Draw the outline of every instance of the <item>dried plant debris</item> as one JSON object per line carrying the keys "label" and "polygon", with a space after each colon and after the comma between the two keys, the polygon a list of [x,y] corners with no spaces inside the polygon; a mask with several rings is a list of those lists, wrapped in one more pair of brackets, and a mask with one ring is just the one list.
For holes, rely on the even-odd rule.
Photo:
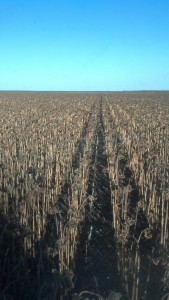
{"label": "dried plant debris", "polygon": [[[0,299],[53,299],[98,299],[117,300],[123,299],[138,300],[143,298],[149,300],[157,297],[167,299],[169,287],[168,257],[169,241],[169,92],[156,92],[68,93],[0,92],[0,264]],[[92,278],[97,278],[97,285],[93,283]]]}

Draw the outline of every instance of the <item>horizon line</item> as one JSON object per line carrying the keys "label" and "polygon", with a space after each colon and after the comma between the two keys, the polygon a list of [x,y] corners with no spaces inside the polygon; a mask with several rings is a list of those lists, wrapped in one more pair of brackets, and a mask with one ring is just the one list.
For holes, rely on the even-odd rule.
{"label": "horizon line", "polygon": [[9,89],[0,89],[0,92],[47,92],[64,93],[86,93],[84,92],[88,93],[92,92],[93,93],[97,92],[98,93],[121,92],[164,92],[169,92],[169,89],[136,89],[130,90],[132,89],[115,90],[38,90],[16,89],[17,90]]}

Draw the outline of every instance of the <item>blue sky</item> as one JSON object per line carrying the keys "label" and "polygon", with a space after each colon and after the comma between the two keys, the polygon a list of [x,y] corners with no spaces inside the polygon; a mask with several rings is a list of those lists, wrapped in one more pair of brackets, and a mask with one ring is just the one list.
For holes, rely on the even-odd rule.
{"label": "blue sky", "polygon": [[0,0],[0,90],[131,90],[154,89],[169,89],[169,0],[59,0]]}

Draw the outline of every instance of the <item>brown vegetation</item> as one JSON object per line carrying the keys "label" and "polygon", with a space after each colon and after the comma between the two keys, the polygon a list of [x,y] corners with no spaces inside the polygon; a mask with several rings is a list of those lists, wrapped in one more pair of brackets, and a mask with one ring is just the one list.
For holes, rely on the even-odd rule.
{"label": "brown vegetation", "polygon": [[[168,254],[169,236],[169,92],[125,93],[11,93],[0,92],[0,257],[0,293],[1,299],[47,299],[51,300],[62,299],[86,299],[85,294],[91,299],[128,299],[132,300],[147,299],[160,299],[169,293],[169,258]],[[114,287],[106,291],[106,277],[104,282],[105,288],[101,288],[101,270],[98,276],[94,274],[88,281],[88,287],[83,282],[79,285],[80,272],[90,265],[90,259],[95,261],[92,268],[99,263],[104,251],[107,258],[114,257],[113,264],[120,282],[118,289],[114,274],[108,287],[114,283]],[[110,234],[106,238],[106,229]],[[105,244],[98,246],[101,240]],[[154,272],[159,273],[154,277]],[[95,284],[90,283],[94,279]],[[157,294],[153,294],[153,288]]]}

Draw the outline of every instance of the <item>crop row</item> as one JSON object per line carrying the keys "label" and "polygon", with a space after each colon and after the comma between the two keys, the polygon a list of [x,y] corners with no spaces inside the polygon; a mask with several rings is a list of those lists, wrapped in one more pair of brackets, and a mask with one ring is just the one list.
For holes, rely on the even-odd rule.
{"label": "crop row", "polygon": [[[108,163],[110,183],[112,192],[113,225],[117,239],[126,247],[119,247],[117,251],[119,258],[119,270],[122,275],[124,285],[130,299],[140,299],[140,297],[146,297],[149,282],[151,282],[150,269],[154,266],[162,265],[165,266],[163,285],[168,281],[168,256],[167,251],[169,244],[169,142],[168,138],[169,136],[168,116],[169,108],[167,102],[156,100],[130,96],[125,97],[106,95],[104,100],[105,106],[104,114]],[[144,282],[141,275],[144,267]],[[144,257],[149,256],[147,262]],[[131,277],[133,283],[131,286]]]}

